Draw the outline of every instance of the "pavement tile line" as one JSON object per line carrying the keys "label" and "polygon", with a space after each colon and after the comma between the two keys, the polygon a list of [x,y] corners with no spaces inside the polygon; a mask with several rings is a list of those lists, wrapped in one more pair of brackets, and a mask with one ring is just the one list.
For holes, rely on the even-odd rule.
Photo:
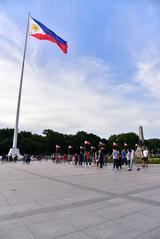
{"label": "pavement tile line", "polygon": [[[54,181],[75,187],[78,187],[84,190],[86,190],[99,193],[104,196],[97,198],[95,198],[87,200],[65,204],[63,204],[58,206],[54,206],[26,211],[21,212],[17,213],[5,214],[7,215],[0,216],[0,221],[4,221],[22,218],[45,213],[57,211],[72,208],[81,207],[92,204],[100,202],[106,202],[109,200],[117,198],[121,198],[141,203],[145,203],[152,206],[159,206],[160,208],[160,202],[148,199],[146,199],[140,198],[136,196],[130,195],[128,193],[116,193],[98,189],[87,186],[74,183],[65,181],[61,179],[58,179],[54,177],[44,176],[44,175],[24,170],[25,169],[18,169],[14,167],[10,167],[10,168],[14,168],[15,170],[23,172],[30,175],[33,175],[39,178],[46,178],[46,179]],[[156,186],[151,189],[155,188],[160,187]],[[130,194],[133,194],[133,192],[131,192],[130,190]],[[134,190],[134,194],[135,193],[136,193],[136,190]],[[144,188],[144,191],[146,191],[146,188]],[[143,192],[143,189],[141,189],[141,192]],[[137,191],[139,192],[139,188]]]}
{"label": "pavement tile line", "polygon": [[17,219],[30,216],[35,215],[57,211],[71,208],[75,208],[84,206],[97,203],[98,202],[104,202],[108,200],[112,199],[112,197],[106,196],[105,197],[89,199],[90,200],[86,200],[72,203],[64,204],[57,206],[48,207],[32,210],[30,210],[23,212],[8,214],[1,216],[0,217],[0,221],[5,221],[10,220]]}
{"label": "pavement tile line", "polygon": [[[53,177],[47,176],[33,172],[24,170],[25,169],[19,169],[14,167],[10,167],[10,168],[14,168],[15,170],[23,172],[27,174],[30,174],[37,177],[49,179],[49,180],[59,182],[68,185],[81,188],[81,189],[86,190],[97,192],[103,194],[108,194],[114,196],[121,195],[119,196],[135,194],[151,190],[155,189],[160,188],[160,185],[158,185],[150,187],[145,187],[140,189],[134,190],[130,190],[126,192],[121,194],[119,193],[112,192],[99,189],[98,189],[91,187],[75,183],[71,182],[67,182],[67,181],[61,179],[57,179],[57,177],[61,177],[59,176]],[[92,175],[93,177],[93,174],[89,174]]]}
{"label": "pavement tile line", "polygon": [[160,206],[160,202],[154,200],[141,198],[133,195],[134,194],[141,193],[139,192],[144,192],[155,189],[160,188],[160,185],[150,187],[146,188],[146,187],[144,188],[131,191],[131,190],[127,192],[123,193],[117,193],[103,190],[87,186],[71,182],[68,182],[61,179],[57,179],[56,177],[44,176],[46,175],[38,174],[33,172],[20,169],[13,167],[15,170],[22,171],[25,173],[40,177],[40,178],[44,178],[64,184],[85,190],[96,192],[104,195],[108,195],[112,197],[118,197],[131,200],[134,201],[141,202],[149,204],[153,206]]}
{"label": "pavement tile line", "polygon": [[[160,228],[159,226],[157,226],[153,228],[144,233],[143,233],[139,236],[146,236],[147,238],[147,233],[149,236],[150,233],[155,231],[155,230]],[[153,237],[150,239],[155,239]],[[160,239],[160,235],[158,235],[159,237]],[[156,239],[158,239],[157,236]]]}
{"label": "pavement tile line", "polygon": [[[81,232],[85,234],[87,236],[91,238],[91,235],[90,235],[85,232],[85,230],[90,229],[91,229],[98,226],[105,225],[106,224],[106,220],[105,222],[97,223],[96,224],[85,227],[78,229],[77,229],[74,231],[68,233],[57,235],[59,236],[52,237],[52,239],[64,238],[62,237],[67,236],[71,236],[71,235],[76,233],[77,232]],[[119,224],[118,222],[117,224]]]}

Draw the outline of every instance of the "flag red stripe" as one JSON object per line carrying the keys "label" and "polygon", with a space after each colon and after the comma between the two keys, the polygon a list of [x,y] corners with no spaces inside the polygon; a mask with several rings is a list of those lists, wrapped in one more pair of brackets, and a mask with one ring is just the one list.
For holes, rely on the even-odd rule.
{"label": "flag red stripe", "polygon": [[52,42],[57,44],[65,54],[67,53],[68,45],[66,45],[56,41],[56,39],[55,39],[50,36],[46,34],[42,34],[38,33],[36,34],[29,34],[32,36],[40,40],[48,40]]}

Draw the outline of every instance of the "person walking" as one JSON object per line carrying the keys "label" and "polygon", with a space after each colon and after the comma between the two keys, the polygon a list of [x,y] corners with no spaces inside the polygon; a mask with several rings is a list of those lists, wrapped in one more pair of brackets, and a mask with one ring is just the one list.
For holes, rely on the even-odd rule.
{"label": "person walking", "polygon": [[137,164],[135,154],[135,150],[133,149],[131,149],[131,157],[130,168],[129,172],[130,171],[132,170],[134,165],[136,166],[136,170],[139,171],[140,169],[139,165]]}
{"label": "person walking", "polygon": [[139,168],[138,163],[140,163],[142,154],[142,147],[141,149],[140,145],[136,144],[135,147],[136,145],[135,156],[135,163],[137,166],[137,170],[140,170],[140,166]]}
{"label": "person walking", "polygon": [[115,148],[114,148],[112,153],[113,159],[113,168],[116,172],[118,170],[119,166],[119,151]]}
{"label": "person walking", "polygon": [[67,156],[68,155],[64,153],[63,158],[63,162],[66,163],[68,158]]}
{"label": "person walking", "polygon": [[102,148],[100,151],[99,149],[99,160],[100,168],[103,168],[104,162],[104,156]]}
{"label": "person walking", "polygon": [[86,163],[87,167],[89,164],[91,167],[91,155],[89,151],[87,151],[85,155],[86,159]]}
{"label": "person walking", "polygon": [[149,150],[148,152],[147,148],[144,148],[143,153],[142,151],[143,157],[143,167],[148,167],[148,162]]}
{"label": "person walking", "polygon": [[77,165],[79,159],[78,154],[79,153],[75,153],[74,158],[75,165]]}
{"label": "person walking", "polygon": [[119,154],[118,163],[120,169],[122,169],[122,167],[123,163],[121,154],[118,150]]}
{"label": "person walking", "polygon": [[128,171],[131,171],[131,150],[129,148],[127,151],[126,157],[127,159]]}
{"label": "person walking", "polygon": [[79,157],[79,165],[82,166],[84,161],[84,155],[82,151],[81,150]]}
{"label": "person walking", "polygon": [[121,154],[122,160],[122,164],[127,166],[126,152],[126,150],[124,149],[122,149]]}

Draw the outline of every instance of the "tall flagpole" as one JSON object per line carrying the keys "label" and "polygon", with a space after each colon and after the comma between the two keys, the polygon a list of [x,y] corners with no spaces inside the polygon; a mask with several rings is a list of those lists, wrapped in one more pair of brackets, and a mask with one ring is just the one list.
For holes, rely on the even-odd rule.
{"label": "tall flagpole", "polygon": [[17,104],[16,119],[14,133],[13,139],[13,143],[12,147],[9,151],[9,155],[13,155],[11,156],[17,155],[19,157],[21,156],[18,148],[17,147],[17,139],[18,131],[19,119],[20,109],[21,99],[22,89],[23,77],[25,61],[26,51],[27,45],[28,33],[29,29],[29,25],[30,11],[29,13],[27,27],[26,35],[25,40],[24,50],[23,57],[21,73],[19,89],[18,100]]}

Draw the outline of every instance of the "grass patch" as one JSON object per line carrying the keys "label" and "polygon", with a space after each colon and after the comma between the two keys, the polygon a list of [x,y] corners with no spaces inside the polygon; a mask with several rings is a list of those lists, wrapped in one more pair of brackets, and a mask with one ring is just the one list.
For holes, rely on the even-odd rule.
{"label": "grass patch", "polygon": [[149,158],[149,163],[152,164],[160,164],[160,158]]}
{"label": "grass patch", "polygon": [[[149,158],[149,159],[148,163],[151,164],[160,164],[160,158]],[[106,161],[109,163],[113,163],[113,159],[111,158]],[[136,162],[141,164],[142,162],[142,160],[140,159],[136,159]]]}

